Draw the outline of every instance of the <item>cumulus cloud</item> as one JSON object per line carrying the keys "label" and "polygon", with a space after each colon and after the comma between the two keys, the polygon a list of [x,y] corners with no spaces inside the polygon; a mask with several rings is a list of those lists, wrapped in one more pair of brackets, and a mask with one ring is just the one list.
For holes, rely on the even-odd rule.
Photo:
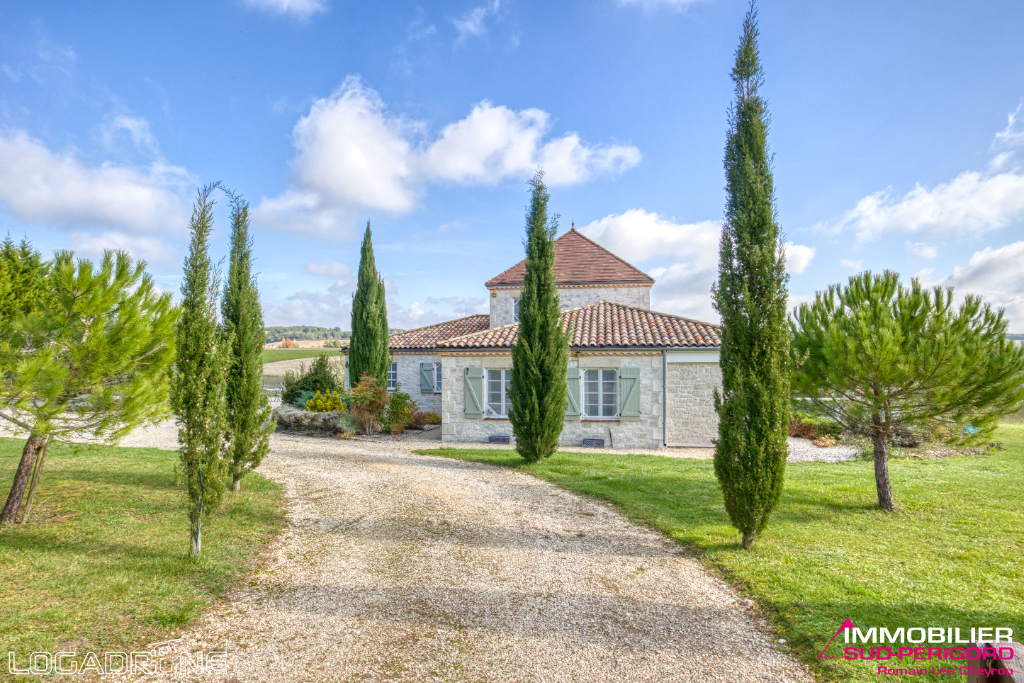
{"label": "cumulus cloud", "polygon": [[460,316],[466,316],[476,314],[485,314],[489,313],[489,303],[487,299],[482,297],[427,297],[424,302],[435,305],[442,304],[451,307],[454,313]]}
{"label": "cumulus cloud", "polygon": [[133,235],[112,231],[108,231],[98,234],[79,232],[71,233],[70,238],[71,249],[78,255],[98,260],[106,250],[119,250],[128,252],[137,260],[145,260],[148,264],[164,268],[173,268],[180,264],[181,254],[177,247],[170,246],[157,237],[142,235]]}
{"label": "cumulus cloud", "polygon": [[705,221],[689,224],[678,224],[655,213],[639,209],[632,209],[620,214],[607,216],[579,229],[584,234],[627,261],[640,262],[654,259],[672,264],[658,266],[647,271],[656,281],[652,291],[652,304],[655,309],[699,319],[713,321],[719,319],[711,304],[710,289],[717,276],[718,244],[722,227],[718,221]]}
{"label": "cumulus cloud", "polygon": [[280,303],[264,307],[266,324],[272,326],[309,325],[350,329],[351,313],[351,298],[328,292],[317,292],[299,291],[288,297]]}
{"label": "cumulus cloud", "polygon": [[[145,168],[108,163],[90,167],[77,159],[73,152],[54,153],[43,143],[21,130],[0,132],[0,201],[12,215],[28,223],[64,229],[79,229],[92,225],[131,234],[184,233],[188,222],[188,208],[182,194],[184,186],[192,181],[184,170],[157,160]],[[136,135],[142,135],[142,129],[136,126]]]}
{"label": "cumulus cloud", "polygon": [[436,139],[413,140],[425,130],[425,125],[388,115],[380,97],[356,78],[348,78],[337,92],[313,103],[309,113],[296,124],[293,137],[296,150],[291,186],[278,197],[264,199],[254,213],[254,220],[266,227],[318,236],[349,236],[356,217],[377,209],[397,214],[410,211],[428,184],[493,185],[508,179],[526,178],[539,167],[545,168],[549,185],[569,185],[584,182],[596,176],[618,174],[640,162],[640,151],[626,145],[587,145],[574,132],[546,141],[551,125],[549,114],[534,108],[517,112],[485,101],[475,106],[467,117],[444,127]]}
{"label": "cumulus cloud", "polygon": [[951,275],[937,281],[929,281],[934,269],[928,269],[919,274],[923,282],[944,286],[952,286],[960,297],[968,293],[978,294],[994,306],[1005,308],[1012,332],[1024,332],[1024,241],[1019,241],[997,248],[989,247],[974,253],[966,265],[955,267]]}
{"label": "cumulus cloud", "polygon": [[312,275],[330,278],[336,281],[329,287],[328,291],[334,294],[345,294],[354,291],[356,284],[356,278],[351,267],[347,264],[335,262],[329,263],[321,263],[310,261],[305,266],[306,272]]}
{"label": "cumulus cloud", "polygon": [[952,180],[929,189],[919,185],[902,197],[894,197],[891,190],[881,191],[863,198],[831,226],[837,230],[854,232],[859,241],[868,241],[883,233],[898,230],[939,234],[981,233],[1002,228],[1024,216],[1024,175],[1013,172],[1007,172],[989,175],[971,171],[962,173]]}
{"label": "cumulus cloud", "polygon": [[937,255],[937,250],[934,246],[921,242],[912,242],[906,241],[906,247],[908,251],[915,259],[928,260],[935,258]]}
{"label": "cumulus cloud", "polygon": [[787,270],[794,275],[801,275],[807,270],[816,253],[816,248],[803,245],[798,245],[791,241],[787,241],[784,246],[786,256]]}
{"label": "cumulus cloud", "polygon": [[282,15],[290,15],[299,19],[307,19],[313,15],[325,11],[328,4],[323,0],[244,0],[245,4],[256,9]]}

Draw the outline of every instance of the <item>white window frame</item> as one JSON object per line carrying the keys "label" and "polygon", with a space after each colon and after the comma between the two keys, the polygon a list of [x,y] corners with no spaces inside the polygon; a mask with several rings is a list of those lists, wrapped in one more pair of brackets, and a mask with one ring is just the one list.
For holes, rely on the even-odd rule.
{"label": "white window frame", "polygon": [[434,393],[438,394],[442,393],[442,362],[434,362]]}
{"label": "white window frame", "polygon": [[387,374],[387,391],[396,391],[398,388],[398,366],[397,362],[391,362],[389,366]]}
{"label": "white window frame", "polygon": [[[583,371],[582,404],[583,411],[582,418],[586,420],[616,420],[620,418],[620,380],[618,368],[588,368]],[[589,400],[596,393],[590,390],[592,373],[597,373],[597,380],[596,405]],[[614,414],[606,415],[604,409],[611,405],[614,409]],[[614,387],[613,391],[609,392],[606,385],[610,383]],[[595,407],[598,414],[593,416],[590,411]],[[612,396],[612,401],[606,404],[605,398]],[[613,380],[609,380],[607,373],[612,373]]]}
{"label": "white window frame", "polygon": [[[485,380],[486,384],[484,392],[485,394],[485,415],[489,418],[504,419],[508,418],[509,409],[511,408],[511,403],[508,394],[509,387],[511,383],[511,369],[504,368],[486,369]],[[498,388],[500,399],[498,403],[500,410],[496,411],[493,409],[491,399],[491,385],[492,381],[497,381],[499,385]],[[498,373],[496,380],[492,375],[492,373]]]}
{"label": "white window frame", "polygon": [[512,309],[512,313],[513,323],[519,323],[519,308],[520,298],[513,298],[512,300],[513,304]]}

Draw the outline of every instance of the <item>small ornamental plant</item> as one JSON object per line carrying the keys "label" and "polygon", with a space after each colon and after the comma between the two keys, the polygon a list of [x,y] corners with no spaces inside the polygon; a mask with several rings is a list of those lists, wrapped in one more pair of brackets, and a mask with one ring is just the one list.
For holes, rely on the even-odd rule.
{"label": "small ornamental plant", "polygon": [[363,425],[365,434],[369,435],[373,433],[374,426],[380,424],[385,409],[391,399],[385,386],[376,378],[368,373],[363,373],[358,383],[351,391],[351,412]]}
{"label": "small ornamental plant", "polygon": [[312,412],[346,412],[345,404],[342,395],[335,391],[328,391],[322,395],[318,390],[312,399],[306,401],[305,410]]}

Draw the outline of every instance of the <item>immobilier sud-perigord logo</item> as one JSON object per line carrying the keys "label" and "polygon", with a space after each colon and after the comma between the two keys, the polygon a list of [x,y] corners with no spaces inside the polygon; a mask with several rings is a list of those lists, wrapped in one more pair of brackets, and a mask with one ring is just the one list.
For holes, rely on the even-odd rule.
{"label": "immobilier sud-perigord logo", "polygon": [[[899,627],[891,630],[886,627],[871,627],[863,630],[854,626],[851,619],[846,619],[818,655],[822,659],[839,659],[878,662],[878,673],[882,675],[1014,675],[1013,668],[986,667],[986,663],[994,660],[1011,661],[1014,657],[1013,629],[1004,627],[972,627],[965,629],[964,638],[959,627],[941,626]],[[839,635],[843,633],[842,655],[828,653]]]}

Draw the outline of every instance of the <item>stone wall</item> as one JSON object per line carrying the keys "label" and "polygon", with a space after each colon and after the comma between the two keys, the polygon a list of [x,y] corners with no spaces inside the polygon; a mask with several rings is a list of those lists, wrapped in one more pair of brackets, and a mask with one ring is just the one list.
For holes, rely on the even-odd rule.
{"label": "stone wall", "polygon": [[420,380],[420,363],[432,362],[438,362],[442,360],[440,356],[431,354],[406,354],[392,352],[393,361],[398,364],[398,381],[401,386],[402,391],[410,395],[411,399],[416,402],[420,410],[441,413],[442,407],[441,393],[421,393]]}
{"label": "stone wall", "polygon": [[[563,310],[582,306],[601,301],[605,301],[650,310],[650,287],[605,286],[605,287],[559,287],[560,305]],[[521,289],[495,289],[490,297],[490,327],[495,328],[513,323],[513,299],[519,298]]]}
{"label": "stone wall", "polygon": [[[640,421],[622,422],[615,420],[595,420],[565,421],[559,444],[567,446],[580,446],[583,438],[604,438],[606,447],[623,448],[659,448],[662,444],[662,359],[660,353],[639,355],[599,355],[581,354],[570,357],[570,367],[599,368],[637,367],[640,371]],[[511,354],[487,356],[463,354],[443,355],[442,441],[486,442],[489,435],[512,435],[512,425],[507,419],[467,419],[465,415],[464,382],[465,368],[503,369],[511,367]]]}
{"label": "stone wall", "polygon": [[718,363],[668,363],[667,382],[668,412],[667,441],[668,445],[712,445],[712,439],[717,437],[718,417],[713,404],[713,391],[721,386],[721,373]]}

